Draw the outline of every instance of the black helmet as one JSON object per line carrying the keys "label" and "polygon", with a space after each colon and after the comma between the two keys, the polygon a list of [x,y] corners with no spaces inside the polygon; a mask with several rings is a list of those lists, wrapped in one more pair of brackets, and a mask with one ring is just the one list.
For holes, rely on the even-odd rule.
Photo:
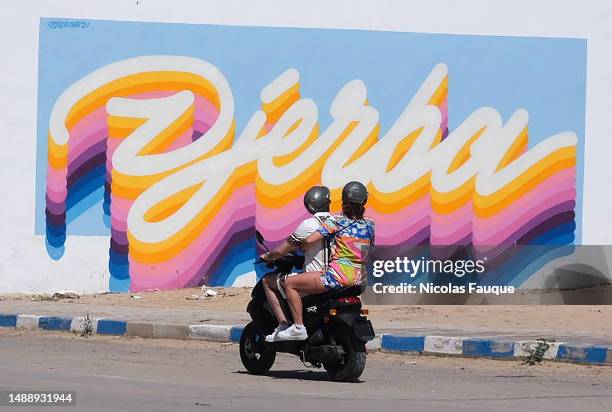
{"label": "black helmet", "polygon": [[351,181],[345,185],[342,191],[342,202],[347,203],[354,203],[364,205],[366,204],[368,197],[368,192],[365,186],[361,183],[357,181]]}
{"label": "black helmet", "polygon": [[330,191],[327,187],[323,186],[314,186],[307,191],[304,196],[304,205],[308,211],[312,214],[319,212],[328,212],[330,203],[331,202]]}

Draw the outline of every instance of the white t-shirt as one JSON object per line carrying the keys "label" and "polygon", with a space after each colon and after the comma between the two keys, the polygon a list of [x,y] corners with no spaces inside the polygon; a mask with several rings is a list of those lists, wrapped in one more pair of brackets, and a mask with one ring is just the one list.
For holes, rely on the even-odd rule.
{"label": "white t-shirt", "polygon": [[[325,241],[321,240],[320,242],[304,245],[303,248],[305,256],[304,269],[305,272],[321,271],[325,270],[326,265],[325,248]],[[298,241],[302,241],[307,238],[318,229],[321,227],[320,221],[324,221],[331,216],[328,212],[317,212],[314,216],[306,219],[296,228],[291,237]]]}

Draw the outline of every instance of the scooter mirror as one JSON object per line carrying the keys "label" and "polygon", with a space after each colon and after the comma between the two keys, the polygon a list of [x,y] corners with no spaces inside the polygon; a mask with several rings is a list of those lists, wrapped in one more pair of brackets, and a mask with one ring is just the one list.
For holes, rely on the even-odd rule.
{"label": "scooter mirror", "polygon": [[259,244],[264,245],[264,238],[262,234],[257,230],[256,231],[256,239]]}

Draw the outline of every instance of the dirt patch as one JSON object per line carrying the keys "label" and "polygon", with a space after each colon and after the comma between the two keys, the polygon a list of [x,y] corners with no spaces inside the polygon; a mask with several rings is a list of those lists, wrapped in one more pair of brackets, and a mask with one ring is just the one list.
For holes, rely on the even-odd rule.
{"label": "dirt patch", "polygon": [[[164,291],[150,291],[134,293],[109,293],[82,295],[75,298],[59,299],[47,294],[18,294],[2,295],[5,301],[13,300],[50,301],[65,303],[95,305],[111,305],[137,307],[170,308],[209,308],[218,310],[237,311],[243,311],[250,298],[251,288],[227,288],[207,287],[205,288],[193,288]],[[206,291],[214,291],[207,296]]]}

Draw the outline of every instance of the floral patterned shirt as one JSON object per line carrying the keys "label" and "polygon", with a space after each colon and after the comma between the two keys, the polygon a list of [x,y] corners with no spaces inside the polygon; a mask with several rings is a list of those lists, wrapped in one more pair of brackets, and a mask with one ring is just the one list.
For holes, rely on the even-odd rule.
{"label": "floral patterned shirt", "polygon": [[331,244],[331,257],[328,269],[328,274],[334,277],[337,282],[343,286],[350,286],[364,283],[367,277],[365,265],[375,241],[375,224],[373,220],[366,218],[359,220],[354,220],[347,218],[344,214],[340,213],[329,217],[318,230],[327,240],[334,238]]}

